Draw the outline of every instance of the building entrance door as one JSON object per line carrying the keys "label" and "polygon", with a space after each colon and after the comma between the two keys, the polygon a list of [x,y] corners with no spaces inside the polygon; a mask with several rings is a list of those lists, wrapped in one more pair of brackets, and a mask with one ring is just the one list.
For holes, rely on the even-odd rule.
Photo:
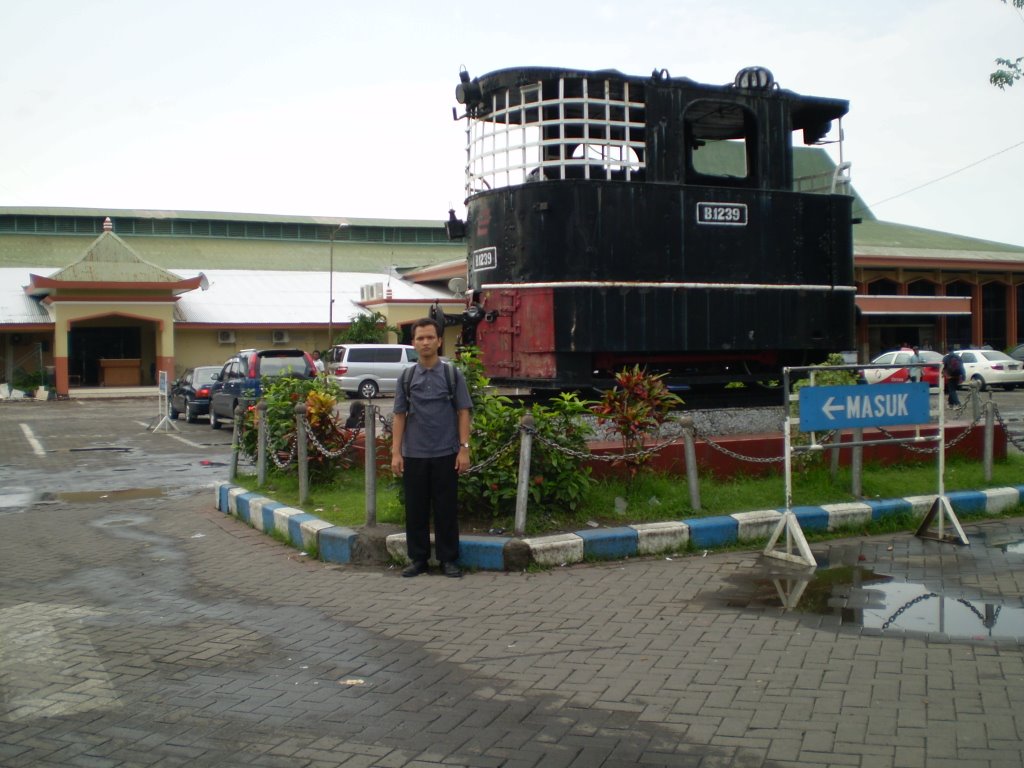
{"label": "building entrance door", "polygon": [[141,329],[137,326],[113,327],[72,327],[69,336],[69,356],[68,367],[69,377],[72,382],[77,381],[83,386],[99,386],[102,382],[102,370],[100,362],[103,359],[141,359]]}

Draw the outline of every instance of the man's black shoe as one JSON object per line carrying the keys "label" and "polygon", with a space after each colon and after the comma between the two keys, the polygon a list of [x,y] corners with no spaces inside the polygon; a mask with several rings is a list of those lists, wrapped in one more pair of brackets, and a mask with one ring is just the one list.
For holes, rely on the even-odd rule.
{"label": "man's black shoe", "polygon": [[441,571],[444,576],[455,578],[459,578],[463,575],[461,570],[454,562],[445,562],[441,564]]}
{"label": "man's black shoe", "polygon": [[428,572],[428,565],[426,562],[418,561],[414,561],[402,571],[402,577],[415,577]]}

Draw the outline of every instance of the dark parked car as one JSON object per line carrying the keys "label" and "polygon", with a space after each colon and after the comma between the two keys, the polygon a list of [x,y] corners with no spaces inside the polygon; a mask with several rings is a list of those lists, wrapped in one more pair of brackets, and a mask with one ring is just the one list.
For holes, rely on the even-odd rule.
{"label": "dark parked car", "polygon": [[212,388],[222,367],[218,366],[201,366],[186,370],[179,379],[172,383],[169,393],[168,404],[168,415],[173,420],[178,418],[179,414],[184,413],[188,423],[197,422],[197,417],[209,414],[210,397]]}
{"label": "dark parked car", "polygon": [[263,377],[291,376],[298,378],[315,378],[317,371],[310,355],[299,349],[242,350],[224,364],[214,384],[210,407],[210,424],[213,429],[221,428],[220,419],[232,419],[236,406],[246,400],[259,399],[261,392],[261,381]]}
{"label": "dark parked car", "polygon": [[1020,361],[1024,361],[1024,343],[1018,345],[1009,352],[1009,355],[1013,358]]}

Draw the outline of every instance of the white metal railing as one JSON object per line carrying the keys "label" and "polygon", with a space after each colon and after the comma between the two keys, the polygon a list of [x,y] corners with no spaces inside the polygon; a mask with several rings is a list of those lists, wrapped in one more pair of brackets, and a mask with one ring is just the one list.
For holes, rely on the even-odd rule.
{"label": "white metal railing", "polygon": [[558,78],[557,96],[545,98],[542,81],[511,88],[492,94],[489,110],[467,120],[467,143],[466,193],[470,195],[489,189],[548,179],[582,178],[629,179],[644,167],[644,105],[641,94],[635,98],[631,96],[629,82],[621,84],[621,97],[613,93],[612,83],[606,79],[580,78],[580,95],[566,95],[566,78]]}

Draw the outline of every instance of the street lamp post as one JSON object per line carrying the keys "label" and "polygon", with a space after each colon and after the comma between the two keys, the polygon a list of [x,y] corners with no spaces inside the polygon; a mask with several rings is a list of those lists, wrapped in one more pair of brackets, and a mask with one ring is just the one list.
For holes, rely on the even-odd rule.
{"label": "street lamp post", "polygon": [[330,236],[329,259],[329,309],[328,332],[328,349],[333,346],[333,307],[334,303],[333,288],[333,284],[334,260],[333,255],[335,238],[337,233],[344,227],[348,226],[347,223],[342,223],[333,229]]}

